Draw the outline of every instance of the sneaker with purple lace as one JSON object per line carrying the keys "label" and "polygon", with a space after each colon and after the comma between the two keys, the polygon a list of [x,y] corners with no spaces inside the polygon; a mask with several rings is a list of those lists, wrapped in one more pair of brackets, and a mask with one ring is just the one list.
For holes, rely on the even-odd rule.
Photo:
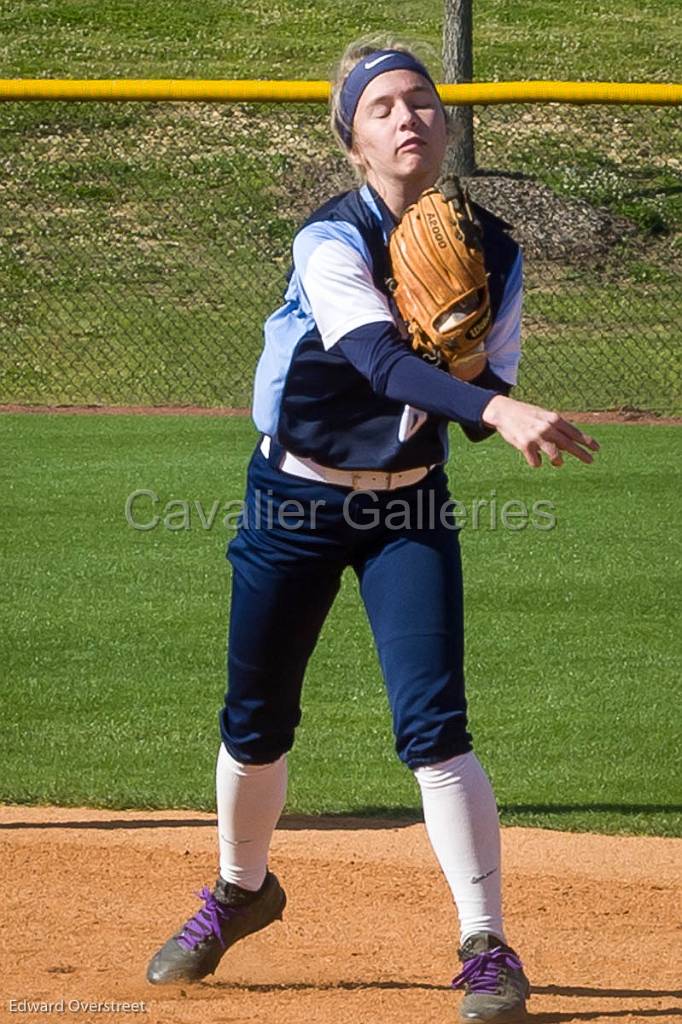
{"label": "sneaker with purple lace", "polygon": [[526,1000],[530,995],[530,985],[524,973],[520,959],[513,949],[505,944],[495,935],[488,933],[477,933],[466,940],[459,952],[459,957],[463,964],[463,971],[452,981],[453,989],[464,989],[465,995],[460,1008],[460,1016],[463,1021],[490,1024],[513,1024],[527,1020]]}
{"label": "sneaker with purple lace", "polygon": [[286,902],[286,896],[275,874],[268,872],[261,889],[255,892],[246,890],[225,881],[219,877],[213,891],[204,886],[198,895],[204,904],[157,952],[150,962],[147,971],[147,980],[154,984],[198,981],[207,975],[214,973],[222,957],[233,944],[242,938],[265,927],[276,919],[281,919]]}

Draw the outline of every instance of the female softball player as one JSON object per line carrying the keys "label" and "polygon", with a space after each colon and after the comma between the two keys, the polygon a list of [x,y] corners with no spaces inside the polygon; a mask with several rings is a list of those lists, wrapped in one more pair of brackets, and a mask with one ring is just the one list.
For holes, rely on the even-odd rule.
{"label": "female softball player", "polygon": [[[453,984],[465,990],[461,1019],[501,1023],[524,1019],[529,986],[518,956],[506,942],[501,905],[499,826],[495,799],[468,732],[463,670],[463,602],[458,530],[439,510],[447,508],[447,423],[458,422],[473,441],[496,431],[535,467],[544,455],[558,467],[565,452],[588,464],[599,445],[556,413],[509,398],[519,362],[521,263],[520,250],[495,217],[479,209],[492,313],[485,371],[467,383],[425,362],[407,346],[387,286],[387,237],[405,209],[438,178],[446,149],[446,117],[430,74],[404,46],[353,45],[345,51],[333,91],[332,126],[362,182],[359,188],[334,197],[312,214],[293,239],[293,268],[283,305],[266,320],[264,349],[256,372],[253,413],[261,437],[249,463],[244,517],[227,553],[233,569],[226,699],[220,714],[221,743],[216,767],[220,873],[213,890],[202,889],[203,906],[155,953],[146,975],[151,983],[194,981],[214,972],[224,952],[238,939],[280,918],[287,898],[268,866],[269,842],[286,800],[287,758],[300,717],[300,694],[306,666],[347,567],[354,569],[376,644],[390,702],[397,754],[414,773],[420,789],[427,832],[456,904],[461,932],[459,954],[464,968]],[[396,526],[395,499],[403,511]]]}

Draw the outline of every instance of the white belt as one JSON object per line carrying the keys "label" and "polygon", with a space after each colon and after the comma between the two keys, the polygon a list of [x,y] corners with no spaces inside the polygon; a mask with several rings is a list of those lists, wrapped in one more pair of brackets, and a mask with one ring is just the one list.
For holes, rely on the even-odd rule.
{"label": "white belt", "polygon": [[[433,466],[421,467],[400,472],[391,473],[371,470],[342,470],[324,466],[308,458],[297,457],[288,452],[284,452],[278,468],[287,473],[303,478],[345,487],[359,491],[382,490],[392,490],[417,483],[429,473]],[[263,455],[268,458],[270,451],[271,438],[265,435],[259,447]]]}

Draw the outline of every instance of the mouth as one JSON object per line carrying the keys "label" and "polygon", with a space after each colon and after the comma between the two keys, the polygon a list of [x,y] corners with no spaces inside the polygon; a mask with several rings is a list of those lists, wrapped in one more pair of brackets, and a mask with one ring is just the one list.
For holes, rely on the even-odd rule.
{"label": "mouth", "polygon": [[405,140],[404,142],[399,145],[398,152],[421,149],[425,146],[424,140],[416,136]]}

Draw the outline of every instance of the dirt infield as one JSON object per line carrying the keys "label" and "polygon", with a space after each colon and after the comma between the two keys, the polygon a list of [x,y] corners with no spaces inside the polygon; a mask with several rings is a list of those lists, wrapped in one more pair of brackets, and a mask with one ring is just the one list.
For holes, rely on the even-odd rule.
{"label": "dirt infield", "polygon": [[[348,819],[284,819],[275,835],[271,863],[290,895],[283,921],[237,945],[224,959],[215,977],[195,986],[150,987],[144,976],[148,956],[198,906],[193,894],[215,876],[215,818],[195,812],[129,812],[11,806],[0,808],[1,898],[4,910],[1,1021],[178,1024],[455,1024],[460,996],[449,989],[455,969],[456,926],[452,904],[421,825]],[[533,987],[529,1019],[534,1022],[679,1022],[682,1016],[679,968],[682,958],[678,913],[682,840],[596,836],[510,828],[503,831],[508,937],[522,952]]]}
{"label": "dirt infield", "polygon": [[[244,417],[250,415],[250,409],[239,407],[224,407],[210,408],[195,406],[146,406],[136,405],[122,406],[88,405],[40,405],[0,404],[0,413],[17,413],[38,414],[42,413],[61,414],[125,415],[180,415],[230,417]],[[561,414],[569,420],[596,425],[608,423],[637,423],[641,425],[682,425],[682,416],[664,416],[650,411],[628,406],[617,409],[590,412],[572,411],[565,411]]]}

